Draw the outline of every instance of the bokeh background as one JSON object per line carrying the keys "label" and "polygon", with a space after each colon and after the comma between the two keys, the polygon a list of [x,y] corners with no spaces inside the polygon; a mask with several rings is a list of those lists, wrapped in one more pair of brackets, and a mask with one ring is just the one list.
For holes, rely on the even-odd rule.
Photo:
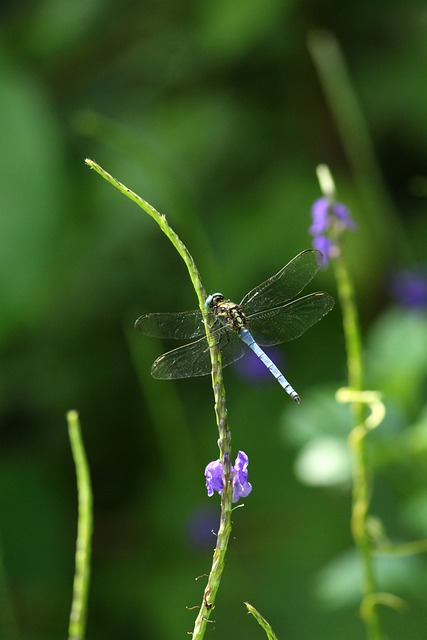
{"label": "bokeh background", "polygon": [[[71,408],[80,412],[95,494],[95,526],[88,631],[89,638],[183,638],[191,630],[203,590],[215,541],[218,499],[205,496],[204,465],[218,456],[210,378],[173,382],[154,381],[149,373],[152,360],[173,346],[135,334],[132,323],[143,312],[184,310],[197,306],[183,263],[152,220],[84,165],[84,157],[91,157],[166,215],[197,261],[207,291],[222,291],[235,301],[309,245],[310,206],[319,193],[315,170],[318,162],[327,162],[359,228],[345,239],[346,256],[355,282],[366,349],[366,386],[384,391],[388,418],[369,439],[374,491],[372,508],[391,540],[400,542],[423,538],[427,532],[426,314],[427,8],[424,1],[250,0],[158,1],[114,0],[23,0],[1,3],[0,54],[0,373],[0,637],[6,640],[55,640],[66,636],[71,598],[76,528],[76,487],[64,413]],[[346,440],[352,422],[349,410],[334,403],[335,390],[346,382],[345,350],[338,307],[301,339],[275,350],[275,357],[303,399],[301,407],[294,406],[271,377],[259,375],[249,361],[225,371],[234,450],[248,453],[253,492],[236,514],[227,565],[208,634],[225,640],[262,638],[262,631],[246,613],[243,600],[261,610],[281,638],[364,638],[359,616],[360,572],[350,532],[351,490]],[[378,558],[379,587],[405,599],[410,607],[403,613],[382,609],[382,620],[390,638],[424,639],[427,622],[427,565],[424,555]],[[333,275],[325,270],[309,288],[335,292]]]}

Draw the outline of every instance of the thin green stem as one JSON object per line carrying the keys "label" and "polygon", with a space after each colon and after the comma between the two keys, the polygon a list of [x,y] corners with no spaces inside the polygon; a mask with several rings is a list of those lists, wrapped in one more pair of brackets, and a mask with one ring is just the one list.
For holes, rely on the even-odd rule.
{"label": "thin green stem", "polygon": [[202,284],[198,270],[191,255],[178,236],[169,225],[165,215],[159,213],[154,207],[112,176],[93,160],[86,159],[85,163],[124,195],[135,203],[146,212],[149,216],[153,218],[178,252],[185,264],[198,299],[199,306],[206,324],[208,324],[207,311],[205,305],[206,294]]}
{"label": "thin green stem", "polygon": [[415,554],[427,553],[427,539],[420,540],[410,542],[398,544],[384,543],[377,545],[375,549],[375,554],[381,554],[398,556],[417,555]]}
{"label": "thin green stem", "polygon": [[252,605],[245,601],[245,605],[248,611],[255,619],[261,627],[265,632],[268,640],[277,640],[277,637],[274,632],[271,626],[268,622]]}
{"label": "thin green stem", "polygon": [[232,527],[231,521],[232,505],[231,441],[231,436],[228,424],[226,402],[222,371],[221,354],[217,347],[212,356],[212,379],[215,401],[215,409],[219,434],[219,444],[223,473],[224,489],[221,495],[221,502],[220,525],[217,534],[217,542],[214,552],[212,564],[202,602],[194,627],[192,636],[192,640],[201,640],[204,636],[208,622],[217,594],[225,564],[225,558]]}
{"label": "thin green stem", "polygon": [[[373,392],[363,392],[362,344],[354,289],[352,281],[345,262],[340,244],[342,229],[336,225],[331,225],[330,234],[334,249],[331,256],[331,261],[334,269],[342,315],[347,358],[349,393],[353,411],[355,425],[349,436],[349,442],[353,458],[353,486],[351,528],[353,536],[361,558],[363,578],[362,590],[363,596],[361,612],[364,619],[369,640],[381,640],[382,636],[379,617],[377,613],[375,596],[376,588],[371,541],[368,530],[368,520],[371,492],[369,480],[366,440],[366,436],[370,429],[375,428],[383,417],[383,405]],[[323,195],[328,201],[332,212],[335,201],[335,183],[327,165],[318,165],[317,174]],[[365,403],[371,404],[373,413],[369,418],[365,417]]]}
{"label": "thin green stem", "polygon": [[[352,406],[354,414],[355,426],[350,435],[349,440],[353,456],[353,490],[351,526],[354,539],[359,551],[362,562],[363,574],[363,581],[362,590],[364,599],[372,597],[376,590],[371,543],[368,531],[367,524],[371,493],[368,470],[368,464],[366,446],[366,437],[368,430],[365,420],[364,403],[355,401]],[[355,303],[354,289],[342,255],[340,253],[333,261],[343,319],[343,324],[347,355],[347,362],[349,386],[353,391],[361,391],[363,383],[362,376],[362,353],[357,310]],[[376,606],[363,608],[364,617],[369,640],[380,640],[382,636],[379,618]]]}
{"label": "thin green stem", "polygon": [[186,265],[190,278],[197,296],[200,310],[205,324],[205,328],[209,346],[212,365],[212,384],[214,395],[214,405],[219,436],[220,455],[223,468],[224,488],[221,495],[221,508],[220,525],[217,534],[217,543],[214,553],[212,565],[198,615],[196,619],[192,636],[193,640],[201,640],[204,636],[223,572],[227,548],[231,530],[232,494],[231,451],[231,437],[228,425],[226,402],[222,371],[221,353],[211,329],[209,313],[205,305],[206,293],[201,280],[199,272],[191,255],[186,247],[168,223],[165,216],[161,214],[147,202],[113,177],[94,161],[86,159],[86,164],[141,208],[156,221],[160,228],[176,249]]}
{"label": "thin green stem", "polygon": [[[344,333],[345,339],[347,359],[348,379],[349,385],[352,389],[360,391],[363,385],[362,374],[362,350],[357,309],[354,301],[355,299],[354,288],[341,252],[337,257],[332,260],[337,284],[338,294],[342,311]],[[356,416],[363,419],[363,407],[358,409],[362,415]]]}
{"label": "thin green stem", "polygon": [[69,437],[76,470],[78,495],[78,526],[75,561],[75,572],[73,590],[73,597],[69,625],[69,640],[82,640],[85,635],[87,612],[87,604],[90,575],[91,543],[93,527],[92,502],[92,493],[89,469],[82,440],[79,419],[77,411],[68,411],[67,418]]}

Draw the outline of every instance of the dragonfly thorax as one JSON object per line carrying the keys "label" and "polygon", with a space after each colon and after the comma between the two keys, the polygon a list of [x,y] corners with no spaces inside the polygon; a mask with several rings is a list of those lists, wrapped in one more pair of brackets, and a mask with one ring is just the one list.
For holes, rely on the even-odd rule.
{"label": "dragonfly thorax", "polygon": [[224,325],[231,325],[237,331],[247,326],[246,325],[246,317],[241,307],[237,304],[225,299],[221,293],[215,293],[207,297],[206,304],[212,311],[217,319]]}

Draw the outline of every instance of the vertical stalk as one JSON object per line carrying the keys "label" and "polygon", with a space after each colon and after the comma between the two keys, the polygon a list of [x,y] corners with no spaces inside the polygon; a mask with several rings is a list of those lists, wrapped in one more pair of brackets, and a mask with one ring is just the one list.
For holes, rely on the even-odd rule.
{"label": "vertical stalk", "polygon": [[141,208],[156,221],[160,228],[176,249],[186,265],[190,278],[197,296],[200,310],[202,314],[209,346],[212,365],[212,384],[214,395],[214,406],[219,436],[220,457],[224,472],[223,473],[224,488],[221,495],[221,514],[216,546],[214,553],[212,566],[192,635],[193,640],[201,640],[204,635],[214,603],[224,568],[226,553],[231,530],[232,492],[231,453],[231,437],[228,425],[225,391],[222,372],[221,353],[211,329],[209,313],[205,305],[206,295],[199,272],[191,255],[186,247],[168,223],[165,216],[161,214],[147,202],[113,177],[95,162],[89,159],[85,159],[86,164]]}
{"label": "vertical stalk", "polygon": [[212,564],[199,613],[196,619],[192,636],[192,640],[201,640],[204,636],[210,613],[213,607],[225,564],[225,558],[232,527],[231,523],[232,501],[231,445],[231,435],[228,427],[228,423],[226,403],[222,372],[221,354],[218,347],[215,347],[212,359],[212,379],[215,401],[215,409],[219,434],[219,444],[221,460],[223,467],[223,474],[224,488],[221,494],[221,505],[220,524],[217,536],[217,541],[213,556]]}
{"label": "vertical stalk", "polygon": [[[364,403],[356,401],[352,405],[354,415],[355,425],[349,436],[349,442],[353,457],[353,489],[351,526],[353,538],[361,556],[363,580],[362,589],[364,601],[370,601],[376,592],[376,586],[373,563],[373,558],[367,523],[371,492],[369,484],[367,455],[365,438],[368,432],[365,420]],[[341,252],[332,261],[336,278],[338,294],[342,311],[346,349],[349,387],[352,391],[361,392],[363,388],[362,369],[362,352],[358,318],[353,286]],[[382,636],[380,622],[376,607],[374,605],[369,607],[361,607],[369,640],[381,640]]]}
{"label": "vertical stalk", "polygon": [[[353,488],[351,526],[352,534],[360,555],[362,566],[362,604],[360,610],[365,623],[369,640],[381,640],[382,636],[379,617],[376,608],[376,586],[371,545],[367,524],[371,493],[368,472],[368,464],[365,438],[370,428],[374,428],[373,420],[365,418],[365,406],[368,395],[370,403],[374,394],[363,391],[362,344],[353,284],[346,266],[340,242],[343,227],[333,223],[328,226],[333,249],[330,255],[335,275],[342,314],[346,350],[349,392],[347,396],[351,399],[355,425],[348,438],[353,460]],[[332,218],[335,201],[335,183],[327,165],[318,165],[317,174],[322,193],[329,203],[330,214]],[[338,391],[336,400],[340,400]]]}
{"label": "vertical stalk", "polygon": [[69,624],[68,640],[82,640],[85,635],[87,611],[87,604],[90,574],[91,543],[93,526],[92,505],[92,493],[89,469],[82,440],[78,415],[76,411],[68,411],[67,417],[69,436],[76,470],[78,494],[78,528],[76,549],[75,572],[72,605]]}

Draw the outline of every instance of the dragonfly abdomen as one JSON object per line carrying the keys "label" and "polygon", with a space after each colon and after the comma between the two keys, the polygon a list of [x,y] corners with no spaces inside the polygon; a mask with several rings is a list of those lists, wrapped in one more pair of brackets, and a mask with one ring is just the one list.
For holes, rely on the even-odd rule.
{"label": "dragonfly abdomen", "polygon": [[239,330],[239,334],[241,338],[260,359],[270,372],[289,395],[293,398],[296,403],[300,404],[301,401],[299,396],[281,372],[267,355],[255,341],[249,330],[244,327]]}

